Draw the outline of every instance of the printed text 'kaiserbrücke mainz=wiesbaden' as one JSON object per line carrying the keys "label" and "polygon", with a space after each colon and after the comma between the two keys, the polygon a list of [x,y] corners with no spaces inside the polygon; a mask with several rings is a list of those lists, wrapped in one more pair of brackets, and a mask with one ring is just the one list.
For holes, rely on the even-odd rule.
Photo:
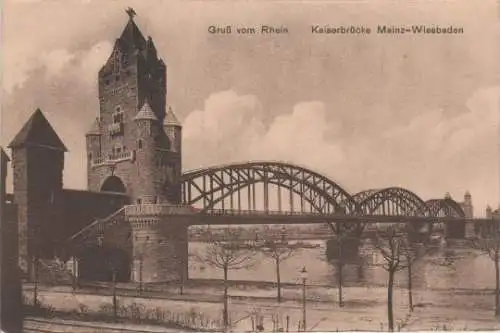
{"label": "printed text 'kaiserbr\u00fccke mainz=wiesbaden'", "polygon": [[[430,35],[449,35],[464,34],[464,28],[460,26],[450,25],[420,25],[416,24],[410,25],[378,25],[373,27],[365,25],[327,25],[310,25],[307,29],[312,34],[343,35],[368,35],[372,34],[387,35],[403,35],[407,34]],[[294,27],[293,31],[287,25],[267,25],[249,26],[227,25],[209,25],[207,31],[212,34],[259,35],[285,35],[305,28]]]}

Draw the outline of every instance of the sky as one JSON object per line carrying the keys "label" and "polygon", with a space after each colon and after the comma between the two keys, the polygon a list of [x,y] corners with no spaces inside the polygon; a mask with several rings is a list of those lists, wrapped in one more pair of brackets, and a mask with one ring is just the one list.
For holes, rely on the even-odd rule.
{"label": "sky", "polygon": [[[40,108],[67,146],[64,176],[65,188],[86,188],[85,133],[98,113],[97,72],[109,56],[114,42],[127,22],[126,8],[131,5],[137,13],[135,20],[144,35],[151,35],[160,55],[167,64],[167,101],[183,123],[183,166],[185,170],[227,163],[254,160],[280,160],[303,166],[326,175],[351,193],[366,189],[399,186],[409,189],[424,199],[441,198],[447,192],[460,202],[466,189],[471,191],[476,215],[482,215],[486,205],[499,206],[499,157],[500,57],[499,10],[497,1],[418,1],[396,2],[388,0],[356,1],[216,1],[34,0],[4,0],[2,16],[2,103],[0,145],[6,146],[36,108]],[[464,28],[464,34],[452,36],[420,35],[313,35],[310,27],[315,24],[376,26],[405,24],[452,25]],[[215,35],[208,33],[209,25],[258,26],[262,24],[288,27],[289,34],[276,36]]]}

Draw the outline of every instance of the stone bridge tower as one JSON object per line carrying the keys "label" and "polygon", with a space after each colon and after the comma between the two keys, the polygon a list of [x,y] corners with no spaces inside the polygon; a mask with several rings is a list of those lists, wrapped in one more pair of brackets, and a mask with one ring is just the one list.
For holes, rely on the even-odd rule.
{"label": "stone bridge tower", "polygon": [[130,17],[121,35],[116,41],[111,55],[98,74],[100,112],[86,135],[88,178],[88,188],[92,191],[121,192],[127,195],[132,203],[125,211],[125,222],[131,231],[127,239],[118,239],[118,232],[110,231],[104,238],[105,246],[113,247],[120,243],[127,253],[130,266],[130,279],[139,282],[178,280],[187,275],[187,223],[168,213],[181,203],[181,126],[171,108],[166,108],[166,65],[158,56],[152,37],[145,38],[134,21],[133,15],[129,13]]}
{"label": "stone bridge tower", "polygon": [[100,112],[86,135],[88,165],[88,188],[92,191],[125,192],[133,203],[180,203],[181,149],[181,128],[171,109],[166,109],[166,65],[158,56],[152,37],[144,38],[131,15],[121,35],[116,41],[111,55],[99,72],[98,77]]}

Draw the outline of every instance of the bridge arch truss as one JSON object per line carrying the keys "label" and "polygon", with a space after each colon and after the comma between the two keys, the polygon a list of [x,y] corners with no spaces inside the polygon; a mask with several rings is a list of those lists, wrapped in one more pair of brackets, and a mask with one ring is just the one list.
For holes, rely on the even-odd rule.
{"label": "bridge arch truss", "polygon": [[[201,213],[216,209],[225,210],[262,210],[268,212],[273,210],[270,206],[271,196],[276,196],[274,202],[278,207],[278,211],[288,211],[292,213],[329,214],[337,213],[347,215],[364,216],[368,215],[416,217],[444,217],[465,218],[461,205],[451,199],[436,199],[425,201],[414,193],[406,189],[398,187],[367,190],[351,195],[338,184],[325,176],[305,168],[287,163],[277,162],[250,162],[217,166],[187,172],[183,174],[181,183],[183,204],[198,206]],[[256,185],[261,185],[261,190],[257,194]],[[286,208],[281,204],[287,201]],[[274,186],[274,193],[269,189]],[[261,201],[259,209],[256,204]]]}
{"label": "bridge arch truss", "polygon": [[[360,209],[349,193],[336,183],[320,174],[305,168],[285,163],[273,162],[253,162],[249,163],[224,165],[184,173],[182,179],[182,196],[184,204],[200,206],[202,212],[218,207],[222,209],[235,210],[247,209],[256,210],[259,203],[265,212],[270,210],[270,202],[274,201],[279,211],[288,209],[290,212],[326,214],[339,213],[350,215],[354,214]],[[272,201],[270,187],[274,185],[274,197]],[[257,184],[261,185],[260,194],[256,188]]]}

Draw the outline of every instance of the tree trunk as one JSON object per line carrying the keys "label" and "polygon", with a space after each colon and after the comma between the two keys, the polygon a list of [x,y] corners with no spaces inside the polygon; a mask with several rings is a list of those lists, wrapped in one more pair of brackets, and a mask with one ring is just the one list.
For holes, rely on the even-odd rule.
{"label": "tree trunk", "polygon": [[499,256],[499,250],[498,245],[495,249],[494,260],[495,258],[495,275],[496,279],[495,292],[495,316],[500,316],[500,298],[499,300],[500,292],[500,277]]}
{"label": "tree trunk", "polygon": [[39,260],[38,256],[35,256],[34,261],[34,302],[33,300],[34,307],[37,307],[38,305],[38,290],[39,270]]}
{"label": "tree trunk", "polygon": [[343,289],[342,291],[343,285],[343,247],[342,236],[340,236],[339,239],[339,245],[337,265],[338,275],[338,297],[339,307],[343,307]]}
{"label": "tree trunk", "polygon": [[276,263],[276,269],[277,287],[277,300],[279,304],[281,301],[281,287],[280,268],[280,260],[277,256],[275,261]]}
{"label": "tree trunk", "polygon": [[116,287],[116,272],[117,271],[113,270],[112,275],[112,294],[113,312],[113,318],[116,323],[117,317],[117,306]]}
{"label": "tree trunk", "polygon": [[224,328],[227,329],[229,325],[228,310],[228,268],[226,265],[224,268],[224,301],[223,316],[223,320]]}
{"label": "tree trunk", "polygon": [[410,312],[413,312],[414,308],[413,307],[412,286],[412,266],[410,262],[408,264],[408,300],[409,308]]}
{"label": "tree trunk", "polygon": [[388,330],[392,333],[394,329],[393,316],[393,284],[395,271],[391,268],[390,267],[388,271],[389,275],[388,286],[387,294],[388,298],[387,302],[388,322]]}

